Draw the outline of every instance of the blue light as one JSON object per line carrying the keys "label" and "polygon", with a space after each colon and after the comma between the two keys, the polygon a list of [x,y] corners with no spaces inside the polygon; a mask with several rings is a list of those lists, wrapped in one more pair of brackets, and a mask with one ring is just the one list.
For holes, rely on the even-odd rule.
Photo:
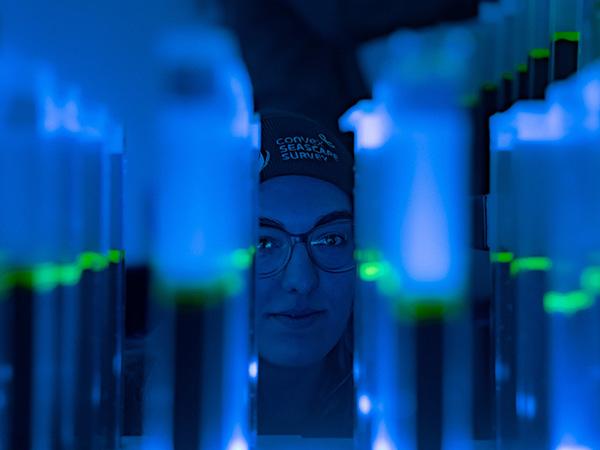
{"label": "blue light", "polygon": [[596,79],[591,79],[593,80],[588,81],[583,88],[583,96],[586,108],[591,112],[597,113],[600,112],[600,80]]}
{"label": "blue light", "polygon": [[514,144],[514,134],[509,132],[499,132],[497,136],[497,140],[494,146],[498,151],[507,150],[511,149]]}
{"label": "blue light", "polygon": [[536,416],[537,412],[537,402],[536,398],[532,395],[525,392],[517,392],[516,404],[517,410],[517,414],[521,417],[528,419],[532,419]]}
{"label": "blue light", "polygon": [[237,438],[229,444],[227,448],[227,450],[248,450],[248,445],[246,441],[242,438]]}
{"label": "blue light", "polygon": [[[387,141],[390,137],[392,132],[392,124],[389,116],[383,105],[379,105],[375,107],[370,107],[367,102],[363,102],[341,119],[341,121],[356,128],[356,139],[358,147],[366,150],[370,149],[372,150],[381,148]],[[359,106],[364,106],[365,110],[361,110]]]}
{"label": "blue light", "polygon": [[[516,116],[517,136],[520,141],[525,142],[534,142],[555,141],[564,138],[567,132],[566,127],[566,112],[560,105],[556,104],[551,106],[544,112],[518,112]],[[546,105],[541,104],[542,108],[547,109]]]}
{"label": "blue light", "polygon": [[79,121],[79,108],[76,102],[73,100],[68,101],[62,106],[58,106],[52,98],[48,97],[45,101],[44,122],[44,129],[48,132],[52,133],[62,129],[75,133],[82,131],[82,127]]}
{"label": "blue light", "polygon": [[509,380],[511,372],[510,366],[509,366],[499,358],[496,358],[495,365],[495,378],[497,383],[503,383]]}
{"label": "blue light", "polygon": [[386,427],[383,421],[379,425],[376,436],[373,442],[372,450],[396,450],[396,447],[391,440]]}
{"label": "blue light", "polygon": [[[576,443],[563,443],[556,447],[556,450],[593,450],[592,448],[587,446],[575,444]],[[566,438],[565,441],[569,441],[569,438]]]}
{"label": "blue light", "polygon": [[[450,252],[448,222],[445,212],[443,202],[426,151],[419,148],[416,159],[413,182],[409,196],[402,236],[402,261],[407,274],[413,281],[427,283],[446,280],[450,270]],[[421,135],[415,137],[417,141],[425,142],[428,137]]]}
{"label": "blue light", "polygon": [[361,395],[358,400],[358,406],[360,413],[364,415],[368,415],[371,412],[372,406],[370,398],[366,395]]}
{"label": "blue light", "polygon": [[583,88],[583,96],[586,109],[588,114],[583,125],[590,131],[600,131],[600,80],[595,79],[588,82]]}
{"label": "blue light", "polygon": [[171,441],[166,437],[151,437],[146,436],[142,437],[141,450],[174,450]]}
{"label": "blue light", "polygon": [[231,91],[236,103],[236,112],[232,123],[232,127],[231,131],[233,136],[243,138],[251,135],[251,121],[250,117],[251,101],[247,98],[250,82],[246,79],[240,79],[238,74],[238,77],[231,77],[230,84]]}
{"label": "blue light", "polygon": [[249,364],[249,370],[248,368],[249,375],[252,380],[256,380],[258,376],[258,362],[255,360]]}
{"label": "blue light", "polygon": [[227,446],[226,450],[248,450],[249,447],[247,441],[245,440],[239,427],[235,431],[233,437]]}

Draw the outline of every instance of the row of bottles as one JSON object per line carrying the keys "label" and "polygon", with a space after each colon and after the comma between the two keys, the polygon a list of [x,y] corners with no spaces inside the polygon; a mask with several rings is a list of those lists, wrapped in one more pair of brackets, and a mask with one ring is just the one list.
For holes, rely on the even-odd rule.
{"label": "row of bottles", "polygon": [[66,89],[54,79],[50,70],[41,68],[14,55],[4,54],[0,60],[0,132],[3,144],[0,150],[0,197],[3,210],[0,220],[0,374],[0,449],[98,449],[117,448],[120,431],[120,408],[124,257],[122,234],[123,133],[103,108],[84,103],[76,89]]}

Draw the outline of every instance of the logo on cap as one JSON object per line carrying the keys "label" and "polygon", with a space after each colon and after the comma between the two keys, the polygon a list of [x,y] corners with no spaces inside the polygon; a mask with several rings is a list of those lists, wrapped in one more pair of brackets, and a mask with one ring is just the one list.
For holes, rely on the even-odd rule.
{"label": "logo on cap", "polygon": [[335,145],[331,142],[322,133],[316,138],[303,135],[293,135],[282,137],[275,139],[275,143],[279,149],[281,161],[298,160],[311,160],[321,162],[338,162],[339,158]]}
{"label": "logo on cap", "polygon": [[261,150],[259,156],[260,171],[264,170],[265,168],[268,164],[270,160],[270,154],[268,150],[262,149]]}
{"label": "logo on cap", "polygon": [[334,144],[335,143],[330,142],[326,136],[322,133],[320,133],[319,136],[320,139],[326,144],[333,149],[337,149],[336,148]]}

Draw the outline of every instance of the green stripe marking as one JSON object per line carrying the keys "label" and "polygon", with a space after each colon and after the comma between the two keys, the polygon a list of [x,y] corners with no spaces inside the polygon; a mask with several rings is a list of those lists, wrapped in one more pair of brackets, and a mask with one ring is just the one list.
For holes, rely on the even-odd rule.
{"label": "green stripe marking", "polygon": [[80,282],[81,276],[81,272],[82,272],[80,268],[74,265],[65,265],[59,266],[60,280],[60,284],[67,286],[73,286]]}
{"label": "green stripe marking", "polygon": [[549,271],[552,267],[552,262],[550,258],[544,257],[527,257],[521,258],[514,259],[511,263],[510,271],[513,276],[517,275],[521,272],[534,271]]}
{"label": "green stripe marking", "polygon": [[108,253],[108,260],[110,263],[117,264],[123,261],[125,257],[125,252],[121,250],[114,249],[110,249]]}
{"label": "green stripe marking", "polygon": [[594,305],[595,301],[593,296],[586,292],[582,291],[574,291],[565,293],[555,292],[549,292],[544,295],[544,308],[547,313],[558,313],[568,315],[572,315],[580,311],[588,309]]}
{"label": "green stripe marking", "polygon": [[534,48],[529,52],[529,56],[534,59],[542,59],[549,58],[550,56],[550,50],[547,48]]}
{"label": "green stripe marking", "polygon": [[93,252],[83,252],[78,259],[79,267],[83,270],[91,270],[96,272],[100,271],[104,269],[108,266],[109,261],[107,256],[99,253]]}
{"label": "green stripe marking", "polygon": [[59,264],[47,263],[38,264],[30,268],[20,269],[5,269],[4,273],[0,274],[0,293],[18,287],[29,289],[38,292],[45,292],[50,291],[60,286],[73,286],[80,282],[82,272],[86,270],[91,270],[97,272],[106,269],[110,263],[118,263],[124,261],[124,251],[112,249],[105,254],[94,252],[84,252],[79,255],[74,263]]}
{"label": "green stripe marking", "polygon": [[514,254],[510,252],[490,252],[490,261],[493,263],[508,263],[512,262],[514,258]]}
{"label": "green stripe marking", "polygon": [[438,321],[451,319],[458,316],[465,311],[465,307],[466,303],[461,299],[449,299],[448,301],[433,299],[421,299],[419,300],[399,301],[394,304],[394,310],[395,314],[400,320],[421,321]]}
{"label": "green stripe marking", "polygon": [[527,73],[528,71],[528,65],[526,64],[518,64],[517,67],[517,72],[522,73]]}
{"label": "green stripe marking", "polygon": [[505,72],[502,74],[502,78],[505,80],[509,81],[513,81],[514,80],[514,76],[513,73],[509,72]]}
{"label": "green stripe marking", "polygon": [[580,32],[567,31],[564,31],[560,32],[555,32],[553,35],[553,41],[564,40],[572,42],[579,42],[580,40]]}
{"label": "green stripe marking", "polygon": [[59,284],[60,280],[60,271],[58,267],[54,265],[50,264],[44,264],[40,266],[33,272],[32,283],[35,290],[44,291],[50,291],[54,289]]}

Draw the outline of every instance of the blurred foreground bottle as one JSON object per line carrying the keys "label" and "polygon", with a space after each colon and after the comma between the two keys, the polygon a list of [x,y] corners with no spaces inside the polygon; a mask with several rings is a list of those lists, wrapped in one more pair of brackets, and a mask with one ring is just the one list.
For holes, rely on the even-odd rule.
{"label": "blurred foreground bottle", "polygon": [[252,116],[251,86],[234,41],[225,30],[208,27],[173,32],[161,43],[160,52],[163,75],[163,100],[157,124],[160,136],[159,173],[155,175],[156,197],[152,259],[152,315],[156,325],[149,339],[147,368],[149,376],[144,409],[144,438],[142,448],[149,450],[246,450],[251,444],[250,415],[250,388],[257,371],[256,362],[251,358],[250,334],[252,270],[256,228],[257,153],[252,144]]}
{"label": "blurred foreground bottle", "polygon": [[356,175],[355,202],[357,261],[359,265],[355,321],[355,381],[357,388],[358,421],[356,435],[356,448],[377,450],[400,449],[472,449],[471,397],[471,332],[468,303],[468,158],[470,150],[470,124],[466,110],[458,104],[466,78],[465,67],[473,49],[470,34],[461,29],[440,27],[423,33],[403,32],[390,38],[388,64],[375,88],[373,100],[361,102],[341,118],[341,126],[356,133]]}

